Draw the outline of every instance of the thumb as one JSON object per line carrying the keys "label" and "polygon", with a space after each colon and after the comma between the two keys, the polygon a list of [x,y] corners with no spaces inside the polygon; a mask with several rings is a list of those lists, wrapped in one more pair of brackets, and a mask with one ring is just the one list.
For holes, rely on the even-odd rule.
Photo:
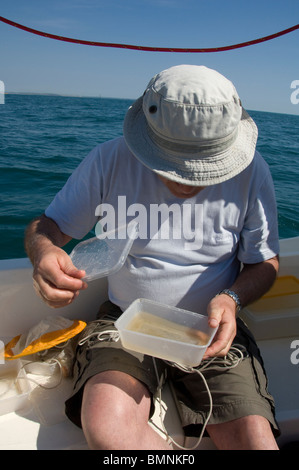
{"label": "thumb", "polygon": [[216,306],[214,301],[212,300],[208,306],[207,311],[208,315],[208,319],[209,325],[211,328],[217,328],[219,325],[220,324],[223,312],[223,309]]}
{"label": "thumb", "polygon": [[220,322],[219,320],[214,317],[209,317],[209,326],[212,328],[217,328]]}
{"label": "thumb", "polygon": [[86,275],[86,272],[84,270],[76,268],[72,263],[71,265],[67,265],[66,270],[66,274],[71,275],[69,276],[75,277],[81,279]]}
{"label": "thumb", "polygon": [[76,278],[81,279],[85,276],[86,272],[85,271],[74,266],[74,265],[70,257],[66,253],[66,256],[61,259],[60,262],[61,267],[66,275]]}

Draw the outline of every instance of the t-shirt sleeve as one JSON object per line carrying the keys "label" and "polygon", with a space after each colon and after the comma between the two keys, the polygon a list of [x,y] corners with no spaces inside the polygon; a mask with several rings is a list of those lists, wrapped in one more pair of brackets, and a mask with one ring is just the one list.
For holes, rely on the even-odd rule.
{"label": "t-shirt sleeve", "polygon": [[100,154],[99,147],[95,147],[87,156],[75,170],[69,178],[64,186],[57,194],[52,202],[45,211],[46,216],[53,219],[57,224],[62,232],[71,237],[77,239],[81,239],[93,228],[97,221],[96,208],[101,202],[102,186],[102,175],[100,169]]}
{"label": "t-shirt sleeve", "polygon": [[249,201],[248,208],[243,229],[241,233],[239,246],[238,257],[241,262],[247,264],[259,263],[273,257],[279,253],[279,241],[277,217],[277,211],[274,187],[271,175],[268,168],[266,176],[253,196]]}

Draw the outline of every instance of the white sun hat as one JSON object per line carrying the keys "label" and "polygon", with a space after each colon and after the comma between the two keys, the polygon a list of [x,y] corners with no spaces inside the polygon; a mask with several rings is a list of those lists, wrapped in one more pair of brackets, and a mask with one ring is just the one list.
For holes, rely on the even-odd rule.
{"label": "white sun hat", "polygon": [[129,148],[136,158],[153,171],[170,180],[185,184],[197,186],[206,186],[221,183],[237,175],[249,165],[254,156],[258,132],[254,122],[243,108],[233,83],[216,71],[203,66],[189,65],[180,65],[165,70],[158,74],[150,81],[144,94],[129,108],[124,121],[124,137]]}

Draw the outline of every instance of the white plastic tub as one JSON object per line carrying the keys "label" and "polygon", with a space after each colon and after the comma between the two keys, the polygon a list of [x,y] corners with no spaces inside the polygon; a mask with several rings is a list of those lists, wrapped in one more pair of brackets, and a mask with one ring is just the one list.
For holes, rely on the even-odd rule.
{"label": "white plastic tub", "polygon": [[20,360],[13,360],[7,361],[3,364],[0,364],[0,415],[2,415],[25,408],[29,403],[29,397],[31,389],[30,384],[26,376],[25,370],[21,368],[22,364]]}
{"label": "white plastic tub", "polygon": [[129,307],[119,318],[115,323],[115,325],[119,332],[121,341],[124,348],[187,366],[192,367],[199,365],[207,348],[210,344],[218,328],[209,328],[207,316],[162,304],[145,299],[136,299]]}

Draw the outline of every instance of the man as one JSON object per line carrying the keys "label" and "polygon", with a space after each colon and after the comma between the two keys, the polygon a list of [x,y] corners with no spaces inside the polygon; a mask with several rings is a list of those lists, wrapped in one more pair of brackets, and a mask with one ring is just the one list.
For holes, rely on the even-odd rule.
{"label": "man", "polygon": [[[82,427],[90,447],[101,449],[166,449],[170,446],[147,424],[152,411],[152,397],[157,387],[157,375],[166,369],[176,395],[183,426],[187,435],[200,432],[206,421],[209,407],[206,391],[198,374],[189,374],[156,360],[156,370],[150,357],[123,351],[119,343],[97,341],[97,336],[110,318],[111,324],[137,298],[147,298],[195,312],[208,314],[211,327],[219,327],[213,342],[208,349],[205,357],[226,356],[233,344],[241,344],[248,352],[236,368],[220,371],[206,370],[205,376],[213,398],[213,409],[206,430],[219,449],[277,449],[274,434],[279,433],[274,416],[273,400],[267,389],[267,383],[258,349],[249,331],[237,316],[240,309],[264,294],[274,282],[278,268],[278,235],[273,184],[268,167],[256,150],[257,128],[243,108],[233,84],[219,73],[206,67],[182,65],[163,71],[151,80],[143,96],[129,109],[124,122],[124,137],[97,146],[79,166],[42,216],[29,226],[26,237],[27,252],[34,266],[34,284],[39,295],[53,308],[71,303],[85,286],[84,271],[78,271],[61,247],[72,238],[82,238],[98,221],[108,203],[115,211],[115,220],[127,223],[138,215],[141,235],[135,241],[125,265],[115,274],[109,277],[109,303],[101,307],[99,320],[89,325],[80,338],[74,372],[74,394],[67,402],[67,415]],[[153,208],[162,207],[170,209],[153,228]],[[173,208],[179,209],[181,220],[174,216]],[[119,204],[121,195],[125,204]]]}

